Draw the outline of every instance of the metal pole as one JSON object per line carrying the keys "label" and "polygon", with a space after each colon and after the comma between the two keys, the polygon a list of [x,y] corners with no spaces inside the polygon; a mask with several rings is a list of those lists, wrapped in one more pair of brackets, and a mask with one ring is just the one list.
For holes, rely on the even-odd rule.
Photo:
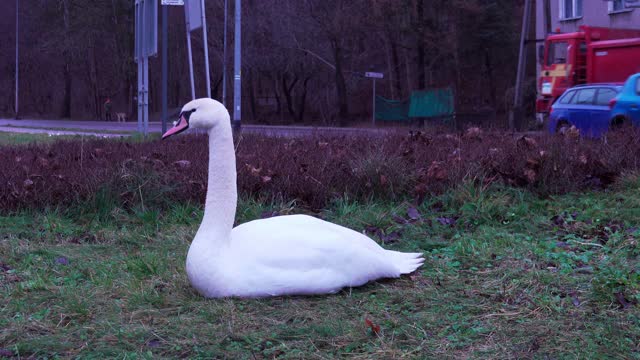
{"label": "metal pole", "polygon": [[187,38],[188,56],[190,76],[191,92],[192,101],[195,98],[194,74],[193,71],[192,50],[191,45],[190,30],[188,18],[188,11],[185,11],[185,21]]}
{"label": "metal pole", "polygon": [[207,94],[208,98],[211,98],[210,74],[209,63],[208,47],[207,36],[207,31],[205,11],[205,1],[201,0],[201,10],[202,8],[201,14],[202,18],[203,36],[203,42],[205,61],[205,69],[206,73],[205,76],[206,80]]}
{"label": "metal pole", "polygon": [[15,112],[15,116],[16,120],[19,116],[18,114],[19,112],[19,96],[18,98],[19,90],[19,40],[18,42],[19,36],[19,0],[16,0],[16,40],[15,45],[16,49],[15,60],[15,106],[14,108]]}
{"label": "metal pole", "polygon": [[228,0],[224,0],[224,27],[223,34],[224,32],[223,39],[223,80],[222,99],[222,103],[225,107],[226,105],[227,80],[227,71],[226,67],[227,63],[227,29],[228,7]]}
{"label": "metal pole", "polygon": [[515,130],[516,117],[521,117],[521,105],[522,101],[521,90],[526,64],[526,59],[525,55],[526,49],[526,39],[529,27],[531,0],[525,0],[524,6],[524,10],[520,43],[519,56],[516,81],[515,87],[514,104],[509,116],[509,126],[510,130]]}
{"label": "metal pole", "polygon": [[144,76],[145,80],[144,89],[145,100],[144,105],[144,135],[145,139],[148,135],[149,117],[149,57],[145,55],[144,60]]}
{"label": "metal pole", "polygon": [[137,74],[138,86],[137,90],[138,114],[137,125],[138,133],[142,134],[143,130],[142,121],[143,123],[143,94],[142,90],[143,86],[143,61],[142,57],[144,46],[144,36],[142,36],[142,29],[144,29],[143,18],[145,17],[142,15],[143,9],[143,5],[142,1],[138,1],[136,5],[137,10],[136,15],[136,25],[138,32],[138,43],[137,64],[138,70]]}
{"label": "metal pole", "polygon": [[167,5],[163,5],[162,8],[162,77],[162,88],[161,92],[162,100],[162,120],[161,118],[162,126],[162,135],[167,131],[167,104],[168,98],[167,93],[168,71],[168,12]]}
{"label": "metal pole", "polygon": [[234,95],[233,128],[236,130],[240,130],[241,126],[241,0],[236,0],[235,5],[235,38],[234,40],[235,44],[234,67]]}
{"label": "metal pole", "polygon": [[372,108],[372,125],[376,126],[375,125],[375,108],[376,90],[376,80],[377,79],[373,78],[373,89]]}

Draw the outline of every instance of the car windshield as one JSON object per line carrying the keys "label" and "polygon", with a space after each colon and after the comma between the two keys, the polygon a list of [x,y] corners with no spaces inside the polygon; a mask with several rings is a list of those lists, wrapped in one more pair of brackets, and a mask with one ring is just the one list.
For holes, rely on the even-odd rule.
{"label": "car windshield", "polygon": [[567,62],[568,50],[568,42],[550,42],[549,45],[547,57],[547,65],[549,66],[553,64],[564,64]]}
{"label": "car windshield", "polygon": [[639,77],[636,81],[636,92],[639,96],[640,94],[640,79]]}

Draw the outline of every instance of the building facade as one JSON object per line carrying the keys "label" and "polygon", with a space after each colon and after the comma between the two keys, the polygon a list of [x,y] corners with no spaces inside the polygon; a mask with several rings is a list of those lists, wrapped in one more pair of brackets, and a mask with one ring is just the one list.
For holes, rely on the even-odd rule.
{"label": "building facade", "polygon": [[573,32],[578,31],[580,26],[584,25],[601,27],[618,28],[640,29],[640,0],[536,0],[536,39],[544,39],[548,31]]}

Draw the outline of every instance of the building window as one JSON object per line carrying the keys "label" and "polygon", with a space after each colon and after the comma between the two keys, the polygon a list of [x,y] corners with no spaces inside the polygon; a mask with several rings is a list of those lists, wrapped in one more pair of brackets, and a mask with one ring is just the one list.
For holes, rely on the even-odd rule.
{"label": "building window", "polygon": [[609,13],[624,12],[633,10],[627,5],[627,0],[610,0],[608,3],[608,9]]}
{"label": "building window", "polygon": [[583,0],[560,0],[560,20],[574,19],[582,17],[583,11]]}

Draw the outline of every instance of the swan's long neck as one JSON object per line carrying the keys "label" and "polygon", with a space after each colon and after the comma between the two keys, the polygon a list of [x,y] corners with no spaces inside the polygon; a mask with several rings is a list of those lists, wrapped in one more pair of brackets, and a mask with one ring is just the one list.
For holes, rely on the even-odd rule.
{"label": "swan's long neck", "polygon": [[203,220],[199,232],[204,231],[214,236],[214,239],[207,240],[221,243],[225,243],[229,241],[232,227],[234,222],[237,203],[236,161],[232,135],[230,124],[223,122],[217,128],[209,130],[209,156],[208,183],[204,214]]}

